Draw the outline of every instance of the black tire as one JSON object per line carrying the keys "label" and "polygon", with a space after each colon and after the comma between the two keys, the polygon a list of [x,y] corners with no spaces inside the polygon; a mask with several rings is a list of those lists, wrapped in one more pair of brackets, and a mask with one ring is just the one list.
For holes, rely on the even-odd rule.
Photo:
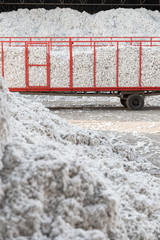
{"label": "black tire", "polygon": [[128,96],[126,103],[128,109],[131,110],[139,110],[143,108],[144,106],[144,99],[141,95],[137,95],[136,94]]}
{"label": "black tire", "polygon": [[127,108],[126,101],[126,99],[120,99],[121,104],[126,108]]}

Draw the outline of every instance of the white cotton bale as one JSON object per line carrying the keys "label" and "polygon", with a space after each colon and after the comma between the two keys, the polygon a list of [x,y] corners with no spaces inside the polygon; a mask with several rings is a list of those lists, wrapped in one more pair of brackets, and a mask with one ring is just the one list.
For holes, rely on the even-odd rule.
{"label": "white cotton bale", "polygon": [[41,66],[33,66],[29,67],[29,86],[47,86],[47,67]]}
{"label": "white cotton bale", "polygon": [[51,83],[50,84],[51,88],[69,88],[70,84],[70,56],[69,47],[54,47],[51,49],[50,60],[50,79]]}
{"label": "white cotton bale", "polygon": [[8,87],[20,88],[25,87],[25,48],[23,47],[5,47],[4,50],[4,76],[6,83]]}
{"label": "white cotton bale", "polygon": [[38,46],[35,45],[35,46],[28,47],[28,57],[29,61],[28,59],[29,64],[30,64],[37,65],[35,64],[46,65],[47,63],[47,49],[46,45],[42,46],[44,45],[40,46],[42,47]]}
{"label": "white cotton bale", "polygon": [[[3,155],[4,149],[6,145],[8,142],[10,133],[9,114],[9,107],[7,101],[7,89],[4,83],[4,81],[2,77],[0,77],[0,159],[1,161],[1,159]],[[0,161],[0,163],[0,168],[0,170],[2,166]]]}
{"label": "white cotton bale", "polygon": [[120,46],[119,48],[119,52],[118,56],[119,60],[118,75],[118,86],[121,87],[138,87],[139,85],[139,69],[140,65],[139,54],[139,47],[137,46]]}
{"label": "white cotton bale", "polygon": [[147,47],[143,46],[142,49],[142,63],[141,80],[141,85],[144,87],[160,87],[160,48],[158,47]]}
{"label": "white cotton bale", "polygon": [[89,47],[74,47],[73,50],[73,87],[77,88],[78,87],[94,87],[94,55],[93,48]]}
{"label": "white cotton bale", "polygon": [[96,50],[96,87],[116,87],[116,74],[117,70],[116,66],[117,60],[117,56],[116,47],[101,47],[103,48],[97,47]]}
{"label": "white cotton bale", "polygon": [[[118,87],[139,87],[140,56],[140,47],[138,46],[123,45],[119,44],[118,65]],[[94,47],[73,47],[73,64],[72,68],[73,72],[73,87],[77,88],[94,87]],[[104,46],[102,47],[96,47],[96,87],[117,87],[117,46]],[[26,86],[25,77],[26,79],[25,58],[25,47],[8,47],[4,46],[4,75],[6,83],[8,87],[20,88]],[[50,84],[51,88],[70,88],[70,54],[69,47],[52,47],[50,55],[50,77],[51,81]],[[160,52],[159,47],[152,47],[142,46],[142,66],[141,77],[142,87],[160,87],[160,82],[159,76],[160,74]],[[29,66],[28,70],[29,76],[29,86],[47,86],[47,66]],[[35,65],[37,64],[42,65],[46,65],[47,62],[46,47],[29,47],[29,55],[28,63]],[[0,74],[2,74],[2,64],[1,53],[0,56]]]}

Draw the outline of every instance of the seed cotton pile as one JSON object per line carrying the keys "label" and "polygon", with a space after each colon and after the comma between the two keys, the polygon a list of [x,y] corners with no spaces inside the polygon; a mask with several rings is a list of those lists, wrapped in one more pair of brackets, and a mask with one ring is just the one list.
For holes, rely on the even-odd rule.
{"label": "seed cotton pile", "polygon": [[112,136],[94,132],[81,130],[67,123],[58,117],[52,114],[40,104],[7,93],[7,97],[10,107],[12,124],[17,127],[12,129],[12,139],[5,149],[4,155],[2,160],[3,168],[0,173],[1,179],[0,220],[0,239],[7,240],[65,240],[118,240],[135,240],[133,239],[158,240],[160,237],[160,201],[159,188],[160,180],[144,172],[151,167],[151,163],[139,158],[134,150],[129,148],[124,143],[116,141]]}
{"label": "seed cotton pile", "polygon": [[113,37],[136,36],[160,36],[160,12],[148,10],[143,8],[139,9],[124,9],[122,8],[99,12],[93,15],[91,15],[85,12],[80,13],[78,11],[67,8],[58,8],[50,10],[46,10],[41,8],[42,9],[34,9],[30,10],[26,9],[20,9],[16,11],[8,12],[4,12],[0,13],[0,33],[1,37],[60,37],[80,37],[84,36],[89,37],[106,37],[115,36]]}
{"label": "seed cotton pile", "polygon": [[5,85],[4,84],[4,80],[3,82],[1,76],[0,78],[0,170],[1,168],[1,159],[3,154],[4,148],[8,141],[10,133],[10,129],[9,125],[10,125],[9,119],[9,115],[8,104],[6,98],[6,93],[7,89]]}

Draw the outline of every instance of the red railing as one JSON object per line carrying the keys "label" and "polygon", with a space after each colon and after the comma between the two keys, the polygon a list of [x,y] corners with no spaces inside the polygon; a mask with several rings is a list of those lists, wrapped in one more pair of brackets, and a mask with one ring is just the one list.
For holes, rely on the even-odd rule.
{"label": "red railing", "polygon": [[[25,64],[25,87],[9,87],[10,91],[66,91],[121,91],[130,90],[128,91],[160,90],[160,85],[155,87],[153,86],[142,86],[141,82],[142,70],[142,55],[144,47],[156,47],[160,46],[160,37],[71,37],[22,37],[0,37],[1,47],[1,55],[2,75],[5,79],[4,49],[4,45],[6,47],[20,47],[25,48],[25,54],[24,58]],[[132,86],[128,87],[123,86],[119,87],[119,48],[121,44],[133,47],[139,47],[139,85],[135,87]],[[106,86],[104,87],[96,87],[96,52],[99,47],[116,47],[116,82],[115,86],[111,87]],[[93,49],[93,87],[74,87],[73,70],[73,48],[78,48],[81,47],[89,47]],[[68,87],[51,87],[51,81],[50,74],[51,70],[50,61],[50,57],[51,51],[56,47],[68,47],[70,61],[69,59],[70,82]],[[29,73],[29,67],[46,67],[46,86],[30,86]],[[30,64],[29,61],[28,48],[33,46],[46,48],[46,64],[38,64],[34,63]]]}

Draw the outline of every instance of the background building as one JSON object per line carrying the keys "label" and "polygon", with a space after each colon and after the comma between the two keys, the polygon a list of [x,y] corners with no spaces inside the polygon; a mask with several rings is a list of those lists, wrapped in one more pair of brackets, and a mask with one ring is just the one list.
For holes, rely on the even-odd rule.
{"label": "background building", "polygon": [[44,8],[49,9],[57,7],[68,7],[79,10],[80,11],[86,11],[90,13],[95,13],[101,10],[106,10],[114,8],[122,7],[127,8],[133,8],[144,7],[148,9],[157,10],[155,9],[160,10],[160,0],[32,0],[0,0],[0,11],[6,11],[15,10],[19,8],[29,8],[27,9],[36,8]]}

